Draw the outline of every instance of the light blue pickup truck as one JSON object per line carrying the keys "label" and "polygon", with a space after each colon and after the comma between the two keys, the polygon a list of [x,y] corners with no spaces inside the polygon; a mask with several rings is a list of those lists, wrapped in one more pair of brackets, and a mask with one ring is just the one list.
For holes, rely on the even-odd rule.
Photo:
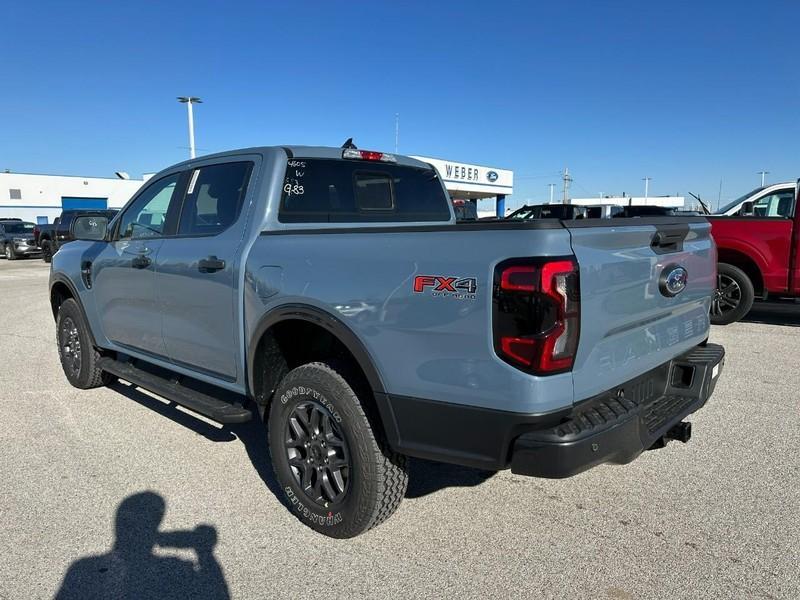
{"label": "light blue pickup truck", "polygon": [[276,476],[290,509],[308,526],[331,537],[353,537],[384,521],[406,495],[409,456],[542,477],[567,477],[604,462],[625,463],[671,439],[688,440],[692,429],[684,419],[709,400],[720,373],[725,350],[709,342],[709,307],[716,280],[716,252],[706,219],[694,217],[456,222],[449,198],[435,169],[426,162],[346,145],[342,147],[259,147],[211,155],[175,165],[154,176],[112,221],[98,215],[77,218],[71,227],[75,240],[53,255],[50,292],[60,358],[68,382],[80,389],[106,385],[118,377],[224,424],[262,418]]}

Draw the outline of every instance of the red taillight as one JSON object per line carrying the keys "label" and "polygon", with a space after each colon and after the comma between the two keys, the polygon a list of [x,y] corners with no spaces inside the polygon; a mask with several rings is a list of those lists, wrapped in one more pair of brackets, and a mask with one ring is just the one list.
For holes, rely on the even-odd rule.
{"label": "red taillight", "polygon": [[493,318],[495,350],[503,360],[527,371],[537,374],[549,374],[567,371],[572,368],[577,348],[580,321],[578,275],[577,265],[573,259],[562,259],[542,261],[520,259],[503,262],[495,269],[495,280]]}
{"label": "red taillight", "polygon": [[539,282],[539,273],[537,267],[530,265],[520,265],[516,266],[510,266],[503,269],[501,273],[501,289],[507,291],[520,291],[535,292]]}
{"label": "red taillight", "polygon": [[396,162],[397,158],[393,155],[375,151],[361,150],[354,148],[343,149],[342,158],[349,159],[384,162]]}

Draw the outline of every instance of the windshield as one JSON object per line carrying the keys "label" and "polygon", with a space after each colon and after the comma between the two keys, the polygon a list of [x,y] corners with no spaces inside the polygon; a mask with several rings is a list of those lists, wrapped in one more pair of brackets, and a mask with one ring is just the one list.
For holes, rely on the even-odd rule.
{"label": "windshield", "polygon": [[738,198],[734,200],[722,207],[717,209],[717,211],[713,214],[723,214],[745,200],[750,197],[763,190],[766,186],[762,187],[759,187]]}
{"label": "windshield", "polygon": [[3,226],[6,233],[11,234],[33,234],[34,225],[33,223],[25,222],[17,222],[15,223],[5,223]]}

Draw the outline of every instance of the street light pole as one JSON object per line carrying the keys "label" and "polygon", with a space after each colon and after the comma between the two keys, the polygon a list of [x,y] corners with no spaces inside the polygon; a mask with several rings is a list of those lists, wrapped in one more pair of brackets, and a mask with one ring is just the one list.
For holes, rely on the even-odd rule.
{"label": "street light pole", "polygon": [[649,195],[649,182],[653,179],[650,177],[644,177],[643,179],[645,182],[645,204],[647,204],[647,202]]}
{"label": "street light pole", "polygon": [[177,97],[178,101],[187,105],[188,124],[189,132],[189,140],[190,158],[195,158],[196,154],[195,149],[194,126],[192,105],[195,103],[202,103],[202,101],[199,97],[187,96],[180,97]]}
{"label": "street light pole", "polygon": [[762,170],[757,173],[761,175],[761,187],[764,187],[765,185],[765,175],[770,173],[770,172]]}

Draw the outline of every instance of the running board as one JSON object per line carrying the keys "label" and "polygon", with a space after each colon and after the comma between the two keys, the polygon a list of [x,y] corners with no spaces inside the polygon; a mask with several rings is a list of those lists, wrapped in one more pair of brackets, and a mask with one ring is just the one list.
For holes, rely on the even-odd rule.
{"label": "running board", "polygon": [[249,421],[252,416],[251,411],[239,404],[229,403],[181,385],[181,384],[164,378],[139,368],[127,362],[122,362],[106,357],[99,360],[98,365],[101,369],[122,379],[147,390],[223,424],[243,423]]}

